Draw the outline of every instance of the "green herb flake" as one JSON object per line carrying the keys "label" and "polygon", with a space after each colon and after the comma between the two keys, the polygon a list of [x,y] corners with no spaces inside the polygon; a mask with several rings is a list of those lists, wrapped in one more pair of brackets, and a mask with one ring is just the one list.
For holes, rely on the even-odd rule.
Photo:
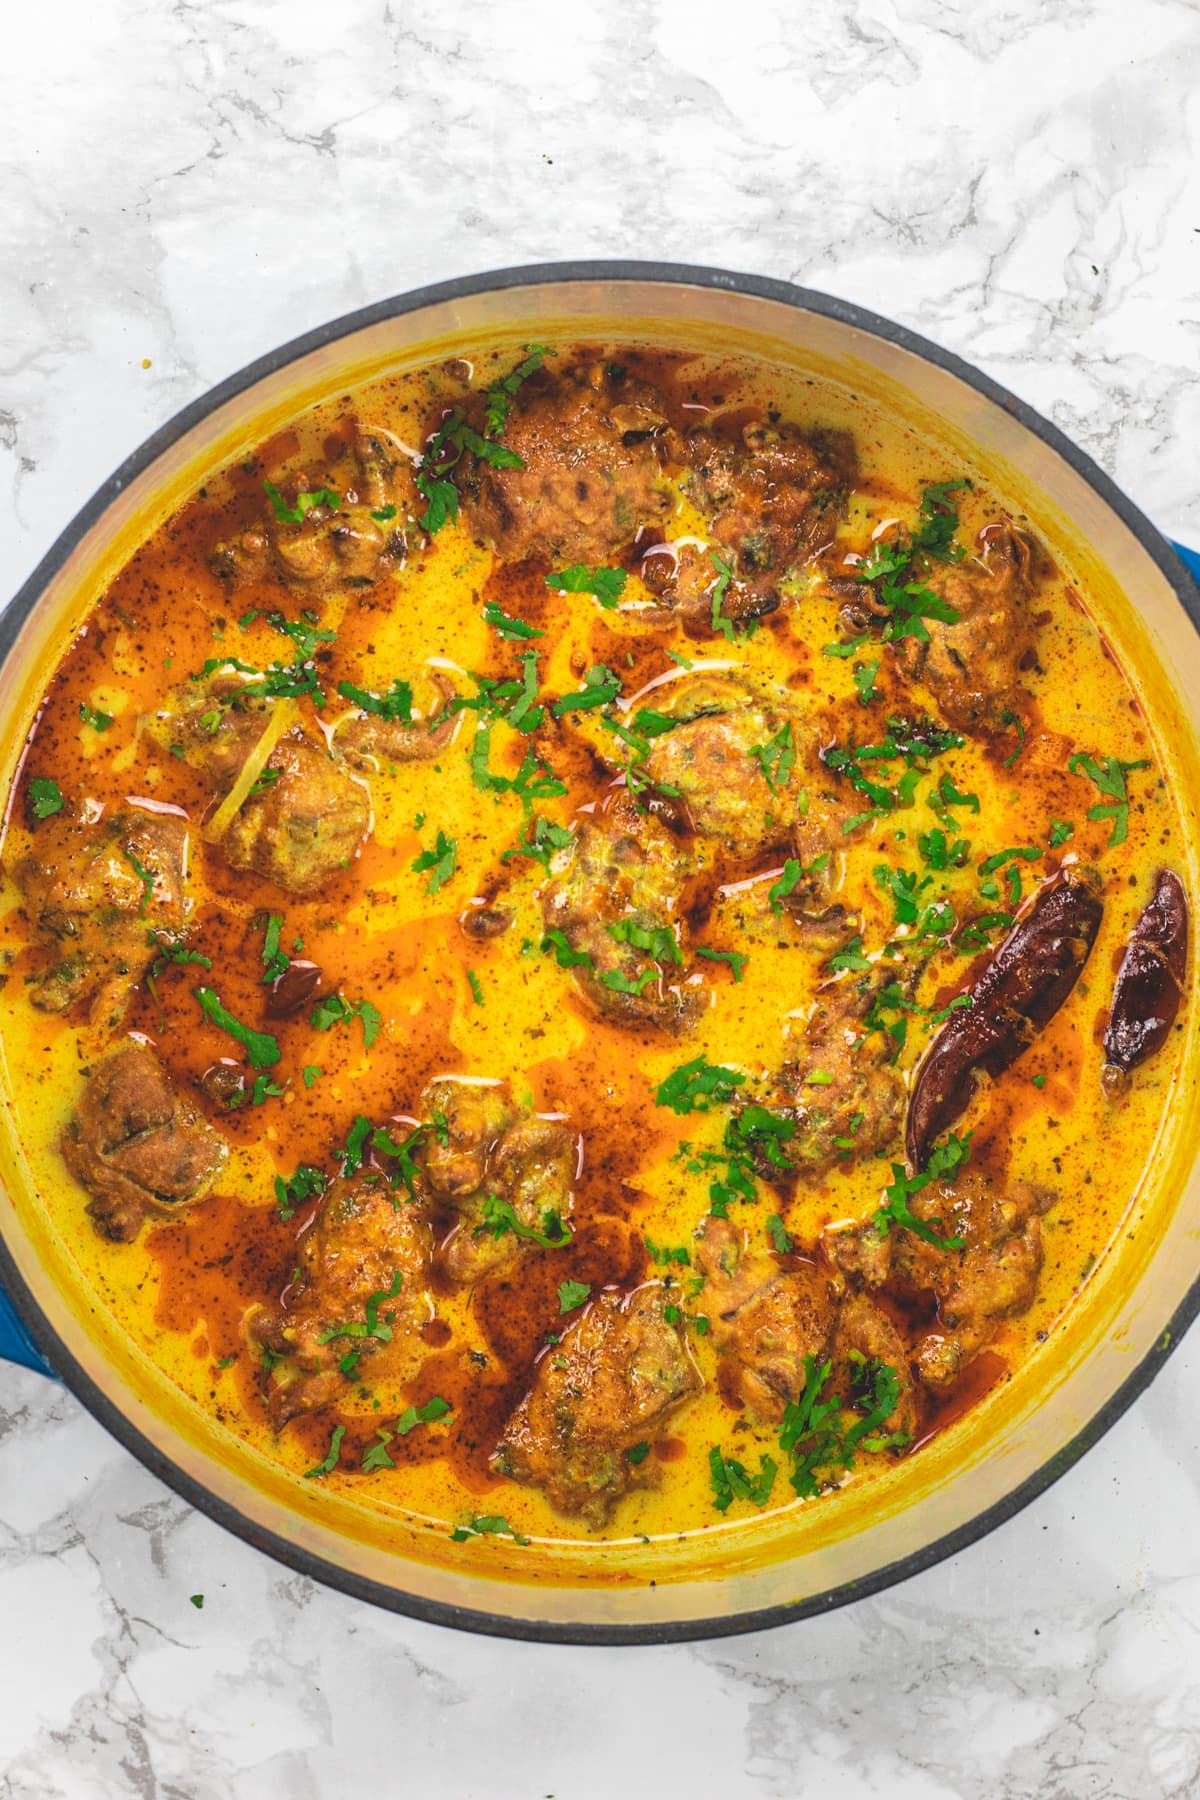
{"label": "green herb flake", "polygon": [[715,962],[729,964],[735,984],[742,981],[745,967],[750,959],[747,955],[733,951],[719,951],[703,946],[697,946],[696,953],[699,957]]}
{"label": "green herb flake", "polygon": [[311,511],[320,508],[327,508],[335,511],[341,507],[341,498],[332,488],[324,487],[317,490],[297,493],[295,506],[289,506],[278,487],[269,480],[263,480],[263,486],[271,505],[276,521],[300,524]]}
{"label": "green herb flake", "polygon": [[1112,826],[1108,847],[1113,848],[1125,842],[1127,836],[1129,805],[1126,777],[1128,773],[1151,767],[1149,760],[1122,761],[1114,757],[1097,758],[1087,753],[1073,753],[1068,760],[1068,768],[1071,773],[1084,776],[1091,781],[1107,799],[1092,806],[1087,815],[1091,821],[1111,820]]}
{"label": "green herb flake", "polygon": [[504,612],[495,600],[488,600],[483,607],[483,616],[485,623],[494,628],[500,637],[507,640],[527,640],[545,635],[543,631],[530,625],[526,622]]}
{"label": "green herb flake", "polygon": [[559,1284],[558,1291],[560,1314],[564,1314],[573,1310],[582,1305],[590,1296],[591,1288],[590,1284],[570,1280],[566,1280]]}
{"label": "green herb flake", "polygon": [[426,892],[431,895],[436,892],[449,881],[455,872],[457,864],[457,850],[456,841],[447,837],[443,831],[438,830],[435,848],[421,853],[411,864],[412,873],[430,872]]}
{"label": "green herb flake", "polygon": [[305,1473],[305,1479],[321,1478],[330,1473],[337,1467],[340,1455],[341,1444],[347,1428],[343,1425],[338,1425],[333,1431],[326,1456],[316,1465]]}
{"label": "green herb flake", "polygon": [[765,745],[751,747],[750,753],[759,763],[765,782],[773,794],[777,794],[788,785],[795,761],[795,753],[791,723],[787,722]]}
{"label": "green herb flake", "polygon": [[788,1254],[794,1247],[794,1240],[785,1228],[783,1220],[779,1214],[771,1214],[766,1221],[765,1228],[772,1242],[774,1250],[780,1254]]}
{"label": "green herb flake", "polygon": [[29,805],[35,819],[41,821],[62,811],[65,805],[63,794],[58,786],[52,779],[43,777],[33,777],[28,784]]}
{"label": "green herb flake", "polygon": [[950,1177],[968,1160],[971,1132],[961,1138],[950,1132],[945,1142],[934,1146],[923,1172],[909,1176],[900,1164],[892,1163],[893,1182],[885,1188],[885,1203],[873,1216],[874,1229],[882,1236],[895,1226],[908,1230],[926,1242],[940,1250],[965,1248],[965,1238],[940,1235],[932,1227],[942,1224],[940,1219],[927,1221],[916,1216],[911,1210],[910,1199],[932,1182]]}
{"label": "green herb flake", "polygon": [[743,1072],[725,1066],[708,1064],[702,1056],[677,1068],[658,1087],[655,1093],[656,1103],[681,1115],[710,1110],[711,1106],[728,1103],[747,1078]]}
{"label": "green herb flake", "polygon": [[511,1202],[493,1194],[485,1196],[480,1211],[479,1223],[474,1227],[473,1236],[477,1238],[486,1233],[497,1239],[511,1231],[516,1237],[548,1249],[561,1248],[572,1242],[572,1235],[556,1208],[546,1208],[543,1214],[541,1231],[528,1225],[520,1218]]}
{"label": "green herb flake", "polygon": [[82,721],[98,733],[102,733],[108,730],[114,722],[113,716],[93,708],[81,702],[79,706],[79,715]]}
{"label": "green herb flake", "polygon": [[611,704],[619,696],[621,689],[620,677],[604,664],[596,664],[585,672],[583,689],[563,696],[551,704],[551,711],[556,718],[561,718],[569,711],[587,711]]}
{"label": "green herb flake", "polygon": [[251,1065],[256,1069],[268,1068],[280,1060],[280,1051],[277,1041],[271,1034],[258,1031],[241,1023],[222,1004],[215,990],[207,986],[201,986],[192,991],[206,1017],[246,1049]]}
{"label": "green herb flake", "polygon": [[347,680],[339,681],[337,693],[363,712],[387,721],[398,721],[406,725],[413,723],[411,683],[398,678],[383,692],[367,690]]}
{"label": "green herb flake", "polygon": [[501,1515],[480,1516],[476,1515],[454,1529],[449,1534],[451,1541],[458,1542],[466,1542],[472,1537],[484,1535],[505,1535],[511,1537],[516,1544],[526,1546],[530,1541],[528,1537],[520,1536]]}
{"label": "green herb flake", "polygon": [[581,564],[575,564],[544,577],[546,585],[557,592],[591,594],[606,610],[615,608],[625,588],[628,578],[625,569],[606,567],[590,568]]}
{"label": "green herb flake", "polygon": [[710,1479],[713,1495],[713,1504],[718,1512],[725,1513],[736,1499],[747,1500],[761,1510],[769,1499],[779,1466],[769,1454],[761,1459],[759,1474],[753,1478],[744,1464],[734,1459],[725,1457],[719,1447],[713,1445],[709,1457]]}

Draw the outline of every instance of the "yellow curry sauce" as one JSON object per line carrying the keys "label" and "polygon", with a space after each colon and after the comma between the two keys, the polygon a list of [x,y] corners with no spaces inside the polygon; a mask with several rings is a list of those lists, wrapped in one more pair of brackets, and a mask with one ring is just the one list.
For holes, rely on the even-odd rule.
{"label": "yellow curry sauce", "polygon": [[[2,1037],[19,1130],[43,1199],[91,1294],[188,1396],[271,1459],[386,1515],[536,1539],[668,1537],[787,1506],[837,1506],[836,1490],[913,1455],[1043,1344],[1117,1235],[1157,1130],[1179,1037],[1106,1093],[1101,1078],[1115,973],[1160,867],[1183,869],[1179,816],[1137,699],[1079,590],[973,469],[845,394],[733,363],[612,346],[562,347],[483,413],[484,395],[513,361],[444,364],[329,400],[207,484],[115,579],[57,670],[31,736],[6,834]],[[954,1370],[925,1382],[910,1362],[947,1310],[919,1272],[875,1285],[833,1254],[830,1227],[912,1236],[884,1196],[917,1199],[899,1105],[864,1152],[854,1124],[813,1168],[774,1167],[765,1136],[730,1164],[729,1131],[759,1108],[804,1135],[777,1090],[833,996],[854,1020],[851,1052],[910,1082],[924,1052],[1042,888],[1083,879],[1104,903],[1096,939],[1073,990],[1007,1070],[981,1083],[951,1131],[963,1174],[1036,1195],[1037,1280],[965,1334]],[[226,725],[239,683],[292,664],[308,670],[287,719],[340,759],[340,722],[408,682],[417,722],[433,714],[439,743],[425,759],[363,753],[346,766],[369,800],[368,840],[308,894],[229,863],[211,829],[225,782],[175,732],[190,687]],[[80,1000],[56,1015],[30,1003],[54,946],[21,873],[60,814],[90,830],[121,809],[188,821],[187,924],[150,945],[115,1021]],[[494,1455],[514,1412],[604,1300],[651,1286],[676,1338],[687,1392],[587,1467],[600,1502],[574,1509],[499,1471]],[[89,1076],[129,1034],[153,1046],[172,1083],[231,1147],[210,1191],[148,1214],[127,1242],[100,1235],[58,1150]],[[582,561],[546,553],[494,503],[509,472],[485,447],[510,442],[525,408],[573,392],[574,371],[589,371],[606,407],[642,407],[629,436],[656,456],[657,517],[628,521],[620,551]],[[303,1243],[348,1148],[395,1213],[419,1207],[432,1249],[424,1302],[409,1312],[382,1285],[352,1319],[330,1313],[320,1402],[281,1423],[277,1394]],[[995,714],[971,718],[912,670],[912,646],[948,622],[894,600],[905,583],[935,597],[978,562],[998,521],[1034,547],[1022,605],[1033,651]],[[505,1085],[514,1118],[550,1121],[572,1144],[569,1190],[562,1207],[512,1220],[476,1191],[468,1214],[425,1176],[443,1126],[422,1097],[438,1078]],[[837,1372],[835,1335],[806,1363],[792,1345],[793,1384],[720,1321],[698,1238],[715,1200],[740,1255],[770,1281],[817,1279],[840,1320],[856,1294],[887,1324],[900,1366],[863,1351]],[[682,718],[670,707],[710,676],[784,720],[727,779],[756,784],[763,829],[705,836],[678,781],[650,777]],[[760,424],[793,426],[835,468],[850,438],[857,467],[841,487],[811,497],[789,566],[765,565],[749,522],[687,466],[697,426],[753,467]],[[598,897],[595,927],[556,928],[548,892],[568,881],[584,825],[611,818],[614,804],[653,815],[687,867],[658,923],[616,935]],[[359,573],[296,577],[263,536],[336,531],[354,433],[365,423],[401,448],[399,470]],[[510,1258],[474,1279],[453,1280],[444,1249],[456,1231]],[[195,996],[199,987],[279,1054],[258,1066]],[[316,965],[299,1005],[272,1009],[273,981],[285,963]],[[620,947],[612,1000],[583,960],[598,930]],[[905,1396],[857,1444],[885,1365]],[[455,461],[429,444],[454,407],[472,422]],[[815,1432],[810,1401],[834,1396],[843,1457]],[[431,532],[434,478],[462,489],[458,513]],[[403,1380],[378,1376],[401,1332],[413,1338]],[[809,1065],[800,1110],[841,1077]],[[754,1358],[769,1368],[766,1403],[746,1378]],[[254,739],[279,712],[277,698],[252,715]],[[896,571],[863,579],[898,544]],[[922,1257],[960,1254],[921,1237]]]}

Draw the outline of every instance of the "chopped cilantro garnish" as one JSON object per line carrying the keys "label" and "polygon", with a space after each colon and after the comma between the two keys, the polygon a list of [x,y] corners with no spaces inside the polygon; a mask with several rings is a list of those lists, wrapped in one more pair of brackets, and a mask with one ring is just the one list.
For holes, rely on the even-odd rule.
{"label": "chopped cilantro garnish", "polygon": [[1059,847],[1073,836],[1075,827],[1072,823],[1052,818],[1050,825],[1048,844],[1051,849]]}
{"label": "chopped cilantro garnish", "polygon": [[709,1465],[714,1507],[721,1513],[725,1513],[736,1498],[752,1502],[759,1509],[765,1506],[772,1490],[779,1466],[769,1454],[762,1456],[758,1477],[752,1477],[743,1463],[724,1456],[719,1447],[715,1446],[710,1450]]}
{"label": "chopped cilantro garnish", "polygon": [[865,644],[870,642],[870,633],[862,632],[849,639],[834,643],[827,643],[822,646],[822,654],[830,658],[847,659],[855,655],[858,650]]}
{"label": "chopped cilantro garnish", "polygon": [[327,1453],[323,1460],[305,1473],[306,1480],[321,1477],[332,1472],[337,1466],[340,1455],[341,1444],[345,1434],[346,1426],[338,1425],[333,1431]]}
{"label": "chopped cilantro garnish", "polygon": [[732,1099],[736,1090],[747,1080],[743,1072],[721,1065],[711,1065],[701,1056],[679,1067],[658,1086],[655,1096],[657,1105],[668,1107],[679,1115],[709,1110],[711,1106],[726,1103]]}
{"label": "chopped cilantro garnish", "polygon": [[691,1255],[687,1245],[677,1246],[657,1245],[643,1233],[643,1244],[652,1263],[659,1267],[678,1266],[685,1267],[691,1265]]}
{"label": "chopped cilantro garnish", "polygon": [[311,661],[320,646],[335,641],[337,635],[335,630],[317,627],[315,614],[306,611],[299,621],[289,621],[280,612],[273,612],[267,615],[267,622],[279,633],[289,638],[296,648],[296,660],[302,664]]}
{"label": "chopped cilantro garnish", "polygon": [[142,895],[138,908],[138,917],[145,917],[154,889],[155,877],[152,871],[148,870],[128,846],[123,846],[123,856],[130,863],[142,886]]}
{"label": "chopped cilantro garnish", "polygon": [[482,988],[479,979],[474,970],[468,968],[466,972],[468,982],[475,1004],[482,1006],[485,1002]]}
{"label": "chopped cilantro garnish", "polygon": [[695,953],[700,957],[710,961],[727,963],[732,971],[734,983],[742,982],[744,969],[750,959],[747,955],[733,951],[719,951],[703,946],[698,946]]}
{"label": "chopped cilantro garnish", "polygon": [[555,717],[560,718],[570,711],[591,710],[609,704],[617,698],[621,690],[620,678],[604,664],[596,664],[585,672],[583,688],[560,698],[552,703],[551,709]]}
{"label": "chopped cilantro garnish", "polygon": [[269,480],[263,480],[263,486],[271,505],[276,521],[300,524],[309,512],[319,507],[325,507],[335,510],[341,507],[341,496],[328,487],[298,493],[294,507],[288,505],[278,487]]}
{"label": "chopped cilantro garnish", "polygon": [[764,745],[752,747],[750,753],[759,763],[764,779],[772,793],[777,793],[788,785],[794,764],[795,753],[790,720]]}
{"label": "chopped cilantro garnish", "polygon": [[361,1021],[365,1048],[370,1049],[378,1036],[382,1023],[382,1015],[370,1001],[363,999],[349,1001],[340,992],[320,998],[310,1014],[310,1024],[318,1031],[329,1031],[335,1024],[346,1023],[357,1016]]}
{"label": "chopped cilantro garnish", "polygon": [[370,1120],[362,1115],[356,1115],[348,1135],[346,1144],[340,1154],[341,1174],[347,1177],[357,1172],[362,1166],[366,1144],[372,1130]]}
{"label": "chopped cilantro garnish", "polygon": [[537,814],[530,819],[525,832],[514,847],[502,853],[501,861],[525,857],[538,862],[549,874],[551,857],[556,851],[568,847],[574,840],[572,830],[555,824],[543,815]]}
{"label": "chopped cilantro garnish", "polygon": [[41,821],[63,810],[64,804],[64,797],[59,787],[52,779],[43,777],[34,777],[29,781],[28,792],[30,806],[35,819]]}
{"label": "chopped cilantro garnish", "polygon": [[902,1446],[910,1440],[903,1432],[880,1435],[880,1429],[895,1412],[902,1394],[899,1376],[893,1367],[875,1360],[860,1363],[852,1395],[862,1410],[860,1418],[850,1423],[838,1397],[820,1398],[832,1372],[832,1363],[809,1355],[805,1357],[806,1383],[799,1401],[786,1405],[779,1433],[780,1448],[792,1458],[791,1484],[800,1498],[812,1498],[820,1491],[819,1472],[852,1468],[855,1450],[875,1451]]}
{"label": "chopped cilantro garnish", "polygon": [[264,927],[264,941],[261,955],[264,971],[261,984],[269,984],[283,975],[289,966],[289,958],[281,949],[281,933],[284,919],[279,915],[269,914]]}
{"label": "chopped cilantro garnish", "polygon": [[711,609],[710,622],[712,630],[723,635],[728,642],[734,642],[736,635],[735,623],[722,614],[722,602],[733,576],[732,564],[715,550],[710,550],[710,559],[718,576],[711,590]]}
{"label": "chopped cilantro garnish", "polygon": [[771,1214],[766,1221],[766,1230],[771,1239],[774,1250],[782,1255],[791,1251],[794,1246],[794,1241],[786,1229],[783,1221],[779,1214]]}
{"label": "chopped cilantro garnish", "polygon": [[957,1249],[965,1247],[965,1239],[958,1237],[942,1237],[932,1229],[940,1220],[925,1221],[911,1211],[910,1200],[933,1181],[949,1178],[968,1160],[971,1132],[961,1138],[950,1132],[944,1143],[935,1145],[922,1172],[909,1177],[900,1164],[892,1163],[893,1182],[885,1188],[886,1203],[874,1214],[873,1223],[878,1235],[886,1235],[893,1225],[909,1230],[924,1241],[940,1249]]}
{"label": "chopped cilantro garnish", "polygon": [[624,569],[608,567],[589,567],[577,563],[545,577],[546,585],[559,592],[592,594],[606,610],[615,608],[627,583],[627,574]]}
{"label": "chopped cilantro garnish", "polygon": [[309,1200],[322,1194],[327,1184],[327,1178],[319,1168],[302,1164],[296,1170],[293,1176],[286,1180],[278,1174],[274,1179],[274,1189],[280,1217],[285,1222],[291,1219],[298,1208]]}
{"label": "chopped cilantro garnish", "polygon": [[79,715],[82,721],[96,731],[101,733],[109,729],[114,722],[113,716],[93,708],[81,702],[79,706]]}
{"label": "chopped cilantro garnish", "polygon": [[564,933],[558,929],[553,929],[546,932],[541,941],[540,947],[542,951],[553,951],[558,965],[562,969],[568,969],[578,966],[594,966],[590,953],[575,951]]}
{"label": "chopped cilantro garnish", "polygon": [[829,958],[828,967],[834,971],[860,972],[870,970],[873,964],[863,953],[861,935],[855,933],[842,948]]}
{"label": "chopped cilantro garnish", "polygon": [[1108,848],[1116,847],[1125,841],[1127,836],[1129,805],[1126,777],[1128,773],[1150,767],[1149,760],[1122,761],[1114,757],[1096,758],[1086,753],[1072,753],[1067,762],[1071,773],[1085,775],[1107,798],[1107,803],[1098,802],[1089,809],[1088,820],[1112,819],[1112,827]]}
{"label": "chopped cilantro garnish", "polygon": [[505,1535],[511,1537],[516,1544],[523,1546],[528,1545],[529,1539],[517,1533],[502,1516],[496,1515],[481,1516],[476,1515],[465,1523],[458,1526],[449,1533],[452,1542],[466,1542],[473,1536],[488,1535]]}
{"label": "chopped cilantro garnish", "polygon": [[368,691],[344,679],[338,685],[338,694],[356,705],[361,711],[388,721],[398,720],[406,725],[412,723],[412,688],[407,681],[397,678],[385,692]]}
{"label": "chopped cilantro garnish", "polygon": [[853,673],[854,686],[859,700],[863,705],[868,705],[875,697],[875,683],[881,664],[876,660],[855,665]]}
{"label": "chopped cilantro garnish", "polygon": [[546,1248],[559,1248],[571,1242],[572,1235],[556,1208],[547,1208],[542,1215],[542,1230],[526,1225],[518,1216],[511,1202],[496,1195],[487,1195],[483,1200],[479,1222],[474,1229],[473,1236],[478,1237],[486,1233],[497,1239],[511,1231],[514,1236]]}
{"label": "chopped cilantro garnish", "polygon": [[582,1305],[592,1293],[590,1284],[567,1280],[559,1284],[558,1291],[560,1314],[564,1314]]}
{"label": "chopped cilantro garnish", "polygon": [[682,955],[673,928],[668,926],[649,928],[642,927],[632,920],[620,920],[605,927],[609,934],[618,942],[647,953],[653,961],[661,965],[667,963],[678,965],[682,963]]}
{"label": "chopped cilantro garnish", "polygon": [[260,1032],[241,1023],[224,1007],[215,991],[211,987],[202,986],[192,991],[205,1015],[217,1026],[246,1048],[251,1065],[256,1069],[264,1069],[280,1061],[280,1051],[276,1039],[268,1033]]}
{"label": "chopped cilantro garnish", "polygon": [[398,1271],[393,1271],[389,1288],[372,1292],[365,1301],[365,1320],[333,1325],[319,1335],[317,1341],[321,1345],[340,1339],[371,1339],[386,1343],[392,1341],[393,1333],[391,1324],[392,1314],[380,1322],[378,1315],[380,1305],[399,1296],[403,1287],[402,1277]]}
{"label": "chopped cilantro garnish", "polygon": [[509,640],[529,639],[545,635],[543,631],[530,625],[524,621],[504,612],[496,601],[489,600],[484,604],[483,613],[484,621],[495,629],[500,637]]}
{"label": "chopped cilantro garnish", "polygon": [[508,419],[516,392],[528,377],[541,367],[544,357],[552,353],[544,346],[532,345],[527,347],[527,356],[507,375],[499,378],[488,387],[485,406],[485,430],[494,438],[502,436]]}
{"label": "chopped cilantro garnish", "polygon": [[426,892],[432,894],[438,891],[453,875],[456,869],[457,853],[456,841],[446,837],[443,831],[438,830],[435,848],[423,852],[412,862],[411,868],[414,873],[430,872]]}

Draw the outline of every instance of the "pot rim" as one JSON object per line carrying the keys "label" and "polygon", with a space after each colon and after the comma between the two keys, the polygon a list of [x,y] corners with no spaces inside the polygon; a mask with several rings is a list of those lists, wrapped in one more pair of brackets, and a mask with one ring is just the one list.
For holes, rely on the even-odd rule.
{"label": "pot rim", "polygon": [[[516,1617],[418,1597],[355,1573],[254,1523],[174,1464],[88,1376],[41,1312],[0,1234],[0,1281],[38,1349],[95,1418],[158,1479],[225,1529],[284,1565],[343,1594],[419,1620],[480,1634],[536,1642],[585,1645],[655,1645],[744,1634],[824,1614],[902,1582],[978,1541],[1024,1509],[1072,1467],[1128,1409],[1158,1373],[1200,1310],[1200,1274],[1146,1355],[1081,1430],[1009,1494],[951,1532],[863,1577],[798,1600],[735,1615],[647,1625],[573,1624]],[[925,360],[973,388],[1058,454],[1121,521],[1161,572],[1200,634],[1200,590],[1166,539],[1091,458],[1035,409],[951,351],[855,303],[781,280],[705,266],[619,259],[597,259],[520,265],[429,284],[338,316],[253,360],[182,408],[142,442],[76,513],[0,614],[0,664],[8,660],[24,622],[74,549],[120,494],[167,449],[220,406],[300,358],[368,327],[434,305],[512,288],[592,281],[626,281],[724,291],[772,301],[852,327]]]}

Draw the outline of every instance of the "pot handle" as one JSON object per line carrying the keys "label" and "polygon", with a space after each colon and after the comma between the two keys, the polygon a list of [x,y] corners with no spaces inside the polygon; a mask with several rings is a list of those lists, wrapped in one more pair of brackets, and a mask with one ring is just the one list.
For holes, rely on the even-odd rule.
{"label": "pot handle", "polygon": [[1168,540],[1196,582],[1200,585],[1200,551],[1191,548],[1174,540]]}
{"label": "pot handle", "polygon": [[[15,1363],[55,1378],[55,1372],[36,1347],[4,1291],[0,1286],[0,1359]],[[1200,552],[1172,540],[1172,546],[1193,578],[1200,584]]]}
{"label": "pot handle", "polygon": [[37,1349],[4,1290],[0,1287],[0,1359],[15,1363],[56,1379],[55,1371]]}

